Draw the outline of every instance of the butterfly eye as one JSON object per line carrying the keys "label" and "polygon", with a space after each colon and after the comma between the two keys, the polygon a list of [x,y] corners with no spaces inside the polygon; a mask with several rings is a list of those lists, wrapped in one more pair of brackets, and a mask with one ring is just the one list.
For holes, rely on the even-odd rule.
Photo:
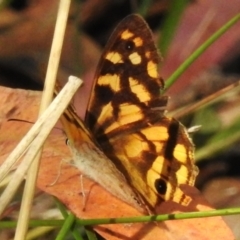
{"label": "butterfly eye", "polygon": [[129,50],[127,51],[132,50],[133,50],[135,46],[135,45],[133,41],[127,41],[125,45],[126,50]]}
{"label": "butterfly eye", "polygon": [[165,181],[161,179],[157,179],[155,182],[155,187],[158,193],[162,195],[166,195],[165,194],[167,190],[167,186]]}

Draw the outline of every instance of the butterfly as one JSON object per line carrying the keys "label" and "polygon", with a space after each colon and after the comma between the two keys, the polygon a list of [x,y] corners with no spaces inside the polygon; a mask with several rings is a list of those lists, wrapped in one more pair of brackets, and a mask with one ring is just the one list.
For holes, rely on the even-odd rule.
{"label": "butterfly", "polygon": [[142,212],[146,212],[146,208],[152,212],[161,202],[170,200],[185,205],[189,204],[191,197],[185,194],[180,188],[180,184],[194,185],[198,170],[194,163],[194,146],[184,126],[174,118],[166,117],[165,113],[168,97],[159,94],[164,87],[164,82],[159,76],[157,67],[161,59],[155,46],[151,31],[143,18],[138,15],[132,14],[123,19],[113,32],[101,56],[96,72],[90,96],[84,122],[79,117],[71,104],[60,118],[68,139],[68,144],[72,152],[74,165],[86,176],[95,181],[112,194]]}

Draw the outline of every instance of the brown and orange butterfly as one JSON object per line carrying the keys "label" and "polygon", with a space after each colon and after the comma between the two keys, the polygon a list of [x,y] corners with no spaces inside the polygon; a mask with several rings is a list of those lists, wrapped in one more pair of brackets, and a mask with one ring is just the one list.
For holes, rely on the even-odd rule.
{"label": "brown and orange butterfly", "polygon": [[171,200],[187,206],[192,197],[185,195],[180,188],[181,184],[193,185],[198,172],[197,168],[194,164],[194,148],[185,128],[176,119],[164,116],[168,98],[159,94],[165,85],[159,76],[157,68],[160,61],[160,57],[154,44],[151,31],[145,21],[139,15],[129,15],[117,27],[110,38],[101,57],[95,77],[84,123],[76,114],[73,107],[69,105],[61,119],[65,131],[69,140],[69,146],[72,152],[74,165],[78,167],[82,173],[97,182],[109,192],[143,212],[146,208],[153,212],[156,206],[163,201]]}

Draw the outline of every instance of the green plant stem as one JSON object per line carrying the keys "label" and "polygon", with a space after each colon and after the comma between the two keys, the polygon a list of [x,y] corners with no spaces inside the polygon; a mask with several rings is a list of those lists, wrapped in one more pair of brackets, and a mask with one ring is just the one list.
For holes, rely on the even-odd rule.
{"label": "green plant stem", "polygon": [[98,239],[94,231],[92,230],[90,230],[86,229],[86,233],[89,240],[98,240]]}
{"label": "green plant stem", "polygon": [[56,240],[61,240],[65,239],[68,232],[69,232],[73,225],[75,221],[75,216],[73,214],[69,214],[67,218],[66,218],[62,227],[58,234],[58,237],[57,235]]}
{"label": "green plant stem", "polygon": [[238,14],[235,16],[217,31],[207,40],[196,50],[195,51],[190,57],[180,65],[176,71],[169,77],[165,83],[165,90],[167,90],[180,76],[201,54],[212,44],[218,39],[231,27],[240,20],[240,14]]}
{"label": "green plant stem", "polygon": [[[57,227],[61,227],[63,225],[64,221],[65,220],[57,220],[51,219],[53,220],[30,220],[30,227],[50,227],[52,226]],[[0,229],[16,228],[17,221],[0,221]]]}
{"label": "green plant stem", "polygon": [[[59,202],[57,198],[55,198],[55,202],[62,214],[65,219],[68,218],[69,215],[64,205],[60,202]],[[75,224],[74,228],[71,229],[71,232],[73,236],[76,240],[82,240],[82,238],[79,233],[79,232],[76,228],[78,224]],[[84,228],[81,226],[80,226],[80,227]]]}
{"label": "green plant stem", "polygon": [[[76,221],[83,226],[92,225],[114,224],[125,223],[149,222],[154,221],[178,220],[180,219],[201,218],[219,216],[233,215],[240,214],[240,208],[225,208],[227,209],[214,210],[206,211],[181,213],[173,214],[167,214],[148,216],[133,217],[125,218],[109,218],[111,219],[106,218],[102,219],[77,219]],[[29,224],[30,227],[43,226],[60,226],[62,225],[64,221],[62,220],[31,220]],[[0,224],[0,229],[3,228],[14,228],[16,225],[16,221],[8,222],[10,221],[1,221]]]}
{"label": "green plant stem", "polygon": [[150,222],[158,222],[170,220],[188,219],[193,218],[200,218],[209,217],[220,216],[229,215],[240,214],[240,208],[228,208],[230,209],[213,210],[209,211],[193,212],[184,213],[172,214],[165,214],[161,215],[145,216],[135,217],[125,218],[121,218],[101,219],[95,219],[77,220],[78,223],[82,225],[89,225],[110,224],[129,223]]}

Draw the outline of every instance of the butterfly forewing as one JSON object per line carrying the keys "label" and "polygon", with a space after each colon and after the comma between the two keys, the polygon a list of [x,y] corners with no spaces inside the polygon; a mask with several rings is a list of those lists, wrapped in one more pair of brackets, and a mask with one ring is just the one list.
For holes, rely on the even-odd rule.
{"label": "butterfly forewing", "polygon": [[[124,125],[124,129],[128,128],[128,123],[132,127],[134,122],[142,122],[143,118],[146,122],[156,121],[162,114],[168,98],[159,96],[160,91],[163,87],[163,82],[159,76],[157,68],[160,61],[160,57],[154,44],[151,32],[144,20],[140,17],[136,15],[130,15],[124,19],[114,31],[103,53],[98,66],[86,116],[86,122],[89,127],[97,138],[104,134],[118,134]],[[156,106],[162,111],[152,114]]]}

